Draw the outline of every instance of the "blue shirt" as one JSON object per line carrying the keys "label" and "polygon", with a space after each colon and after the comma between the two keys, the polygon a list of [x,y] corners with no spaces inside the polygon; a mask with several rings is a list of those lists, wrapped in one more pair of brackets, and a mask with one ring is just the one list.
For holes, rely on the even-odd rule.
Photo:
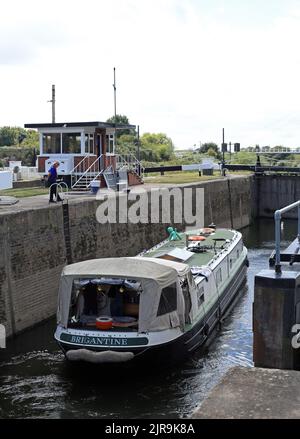
{"label": "blue shirt", "polygon": [[57,171],[55,167],[53,165],[49,170],[50,176],[48,178],[48,182],[52,183],[51,184],[56,182],[57,176]]}

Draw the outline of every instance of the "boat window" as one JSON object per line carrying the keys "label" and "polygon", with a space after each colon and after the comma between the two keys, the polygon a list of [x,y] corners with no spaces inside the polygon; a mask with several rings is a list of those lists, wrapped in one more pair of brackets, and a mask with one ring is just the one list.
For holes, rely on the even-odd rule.
{"label": "boat window", "polygon": [[237,260],[239,257],[239,248],[237,251]]}
{"label": "boat window", "polygon": [[191,310],[192,304],[191,300],[190,289],[188,281],[188,278],[181,280],[181,286],[185,304],[185,323],[190,323],[190,319],[189,315]]}
{"label": "boat window", "polygon": [[232,262],[233,262],[231,258],[229,261],[230,271],[232,268]]}
{"label": "boat window", "polygon": [[217,285],[221,283],[222,281],[222,272],[221,268],[219,268],[216,274],[216,281]]}
{"label": "boat window", "polygon": [[81,152],[81,134],[79,133],[63,133],[62,136],[62,153],[70,153],[77,154]]}
{"label": "boat window", "polygon": [[201,288],[197,289],[197,298],[198,308],[202,305],[205,300],[204,291],[204,287],[202,286]]}
{"label": "boat window", "polygon": [[159,316],[175,311],[177,308],[177,292],[176,283],[173,284],[167,287],[162,290],[161,296],[158,308],[157,316]]}

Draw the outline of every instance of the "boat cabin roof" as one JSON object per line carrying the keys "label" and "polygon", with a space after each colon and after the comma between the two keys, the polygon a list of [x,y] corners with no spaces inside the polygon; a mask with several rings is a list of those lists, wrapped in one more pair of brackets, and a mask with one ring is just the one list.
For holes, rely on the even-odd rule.
{"label": "boat cabin roof", "polygon": [[189,266],[181,263],[154,258],[132,257],[123,257],[119,258],[106,258],[89,260],[69,265],[65,267],[62,273],[64,277],[78,278],[105,277],[131,279],[148,279],[156,281],[159,285],[163,287],[175,281],[177,277],[185,275],[189,270]]}
{"label": "boat cabin roof", "polygon": [[[144,253],[144,256],[151,258],[157,258],[160,260],[164,260],[164,258],[177,261],[180,263],[186,263],[189,267],[200,266],[204,266],[210,263],[216,256],[221,251],[231,244],[233,240],[237,237],[238,233],[237,231],[225,229],[217,229],[216,231],[207,236],[201,241],[193,241],[192,239],[188,240],[188,238],[199,235],[199,231],[189,231],[186,233],[179,233],[181,240],[176,240],[172,241],[166,240]],[[198,246],[202,251],[196,252],[189,250],[194,246]]]}
{"label": "boat cabin roof", "polygon": [[[179,285],[178,276],[188,274],[190,269],[187,264],[182,264],[171,261],[159,260],[140,257],[122,257],[120,258],[107,258],[90,260],[83,262],[72,264],[65,267],[62,274],[59,291],[59,301],[57,317],[58,324],[67,327],[68,323],[71,298],[74,281],[78,280],[91,279],[94,283],[96,278],[125,279],[129,281],[134,280],[140,281],[142,289],[140,296],[139,317],[139,332],[146,332],[151,328],[170,329],[170,321],[179,325],[184,315],[183,302],[181,290]],[[177,308],[162,315],[157,315],[162,290],[170,286],[175,285]]]}

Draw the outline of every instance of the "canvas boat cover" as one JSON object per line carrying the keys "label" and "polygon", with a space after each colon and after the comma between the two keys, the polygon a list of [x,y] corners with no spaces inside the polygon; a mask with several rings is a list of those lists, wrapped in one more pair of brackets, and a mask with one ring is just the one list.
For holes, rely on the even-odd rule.
{"label": "canvas boat cover", "polygon": [[[74,280],[78,279],[109,278],[123,278],[129,280],[136,280],[140,281],[142,288],[142,293],[140,299],[139,331],[144,332],[153,329],[157,326],[161,329],[165,329],[165,325],[169,326],[170,318],[173,319],[174,326],[178,326],[182,321],[184,314],[184,303],[179,278],[185,275],[189,272],[189,266],[185,264],[156,258],[132,257],[124,257],[120,258],[107,258],[90,260],[69,265],[63,269],[61,279],[59,291],[58,324],[67,327],[72,289]],[[173,316],[166,317],[164,323],[164,317],[157,318],[157,311],[162,289],[174,283],[177,285],[177,310]]]}

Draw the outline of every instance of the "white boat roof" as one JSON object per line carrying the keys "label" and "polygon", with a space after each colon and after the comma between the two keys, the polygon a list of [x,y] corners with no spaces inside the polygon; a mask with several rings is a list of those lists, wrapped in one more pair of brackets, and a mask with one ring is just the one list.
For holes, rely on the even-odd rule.
{"label": "white boat roof", "polygon": [[181,276],[185,275],[189,270],[189,265],[162,259],[140,257],[136,257],[105,258],[89,260],[69,265],[63,269],[62,276],[78,278],[103,277],[137,279],[149,279],[154,280],[161,285],[174,281],[178,275]]}

